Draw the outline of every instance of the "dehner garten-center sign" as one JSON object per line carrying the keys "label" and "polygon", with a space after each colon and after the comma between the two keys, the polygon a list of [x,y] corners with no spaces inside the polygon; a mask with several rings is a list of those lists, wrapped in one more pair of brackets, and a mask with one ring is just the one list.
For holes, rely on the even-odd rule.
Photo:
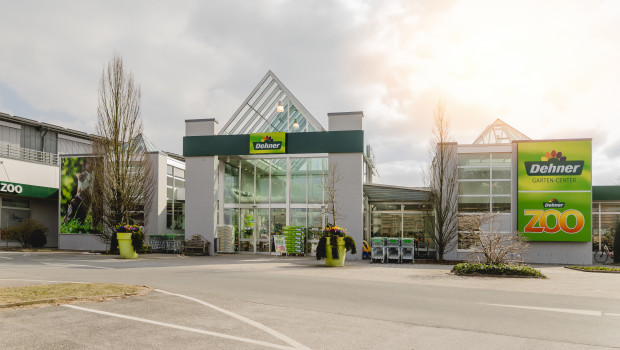
{"label": "dehner garten-center sign", "polygon": [[525,142],[518,142],[518,230],[531,241],[576,241],[587,242],[591,240],[591,140],[573,140],[575,141]]}
{"label": "dehner garten-center sign", "polygon": [[282,153],[286,153],[286,133],[282,132],[273,132],[269,133],[256,133],[250,134],[250,154]]}

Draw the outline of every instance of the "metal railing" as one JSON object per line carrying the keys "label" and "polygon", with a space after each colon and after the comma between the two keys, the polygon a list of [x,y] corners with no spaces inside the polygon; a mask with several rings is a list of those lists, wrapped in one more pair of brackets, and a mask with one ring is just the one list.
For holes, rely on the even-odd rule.
{"label": "metal railing", "polygon": [[50,153],[27,149],[12,145],[8,144],[0,144],[0,156],[22,160],[46,164],[57,165],[59,164],[59,158],[57,154]]}

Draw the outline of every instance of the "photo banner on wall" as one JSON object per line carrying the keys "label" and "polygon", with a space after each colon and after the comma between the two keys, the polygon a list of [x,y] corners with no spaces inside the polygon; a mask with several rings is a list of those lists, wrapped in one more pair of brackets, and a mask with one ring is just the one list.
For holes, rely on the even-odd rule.
{"label": "photo banner on wall", "polygon": [[93,204],[93,200],[97,193],[92,189],[96,186],[94,172],[94,167],[96,163],[96,157],[61,157],[60,182],[60,233],[102,233],[102,222],[101,218],[102,210],[96,210]]}
{"label": "photo banner on wall", "polygon": [[532,241],[562,241],[589,242],[591,238],[591,210],[592,206],[591,187],[592,176],[591,161],[591,140],[575,140],[571,141],[543,141],[521,142],[517,143],[518,151],[518,231]]}

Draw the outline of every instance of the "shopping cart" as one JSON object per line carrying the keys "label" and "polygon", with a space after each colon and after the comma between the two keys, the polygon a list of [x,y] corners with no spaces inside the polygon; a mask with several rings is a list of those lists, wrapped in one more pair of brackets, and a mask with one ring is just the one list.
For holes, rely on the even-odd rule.
{"label": "shopping cart", "polygon": [[398,238],[387,238],[386,241],[386,262],[395,261],[399,263],[400,263],[401,255],[400,239]]}
{"label": "shopping cart", "polygon": [[371,238],[371,260],[370,262],[372,263],[376,261],[381,261],[379,262],[384,263],[386,261],[385,238],[381,237],[375,237]]}
{"label": "shopping cart", "polygon": [[414,239],[412,238],[403,238],[401,241],[401,262],[406,261],[411,261],[411,263],[414,263]]}

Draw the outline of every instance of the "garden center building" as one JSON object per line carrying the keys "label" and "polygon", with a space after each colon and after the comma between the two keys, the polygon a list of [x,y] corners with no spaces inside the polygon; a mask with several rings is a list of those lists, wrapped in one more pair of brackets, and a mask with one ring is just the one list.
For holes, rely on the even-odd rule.
{"label": "garden center building", "polygon": [[[373,183],[377,176],[372,148],[366,142],[362,112],[329,113],[327,127],[322,126],[272,72],[268,72],[226,123],[221,125],[214,119],[191,119],[185,121],[186,133],[183,139],[183,157],[162,151],[146,138],[142,138],[143,150],[150,154],[155,166],[154,198],[145,232],[149,237],[165,234],[189,238],[198,233],[213,243],[221,225],[231,226],[236,239],[232,250],[241,253],[268,254],[273,252],[273,236],[281,234],[286,226],[303,230],[304,240],[300,253],[314,254],[320,231],[332,220],[328,212],[329,195],[324,185],[335,179],[335,200],[338,210],[336,223],[347,230],[357,243],[358,254],[349,258],[361,259],[361,242],[374,237],[415,238],[417,257],[435,258],[435,249],[426,228],[431,220],[430,188],[415,188]],[[495,220],[486,230],[501,233],[522,232],[530,241],[531,249],[521,257],[527,262],[574,264],[592,264],[592,250],[609,243],[615,223],[620,219],[620,186],[592,186],[592,152],[590,139],[553,140],[532,140],[499,119],[489,125],[472,144],[449,144],[454,150],[453,164],[458,174],[457,189],[458,215],[490,214]],[[76,188],[92,148],[93,135],[7,114],[0,113],[0,225],[4,228],[26,218],[36,218],[49,227],[47,246],[80,250],[102,250],[106,247],[94,235],[68,231],[64,205],[76,195]],[[454,247],[446,253],[446,259],[459,260],[468,257],[472,251],[465,241],[455,240]],[[2,239],[0,245],[16,244]],[[61,199],[64,192],[70,199]],[[74,172],[67,171],[70,164]]]}

